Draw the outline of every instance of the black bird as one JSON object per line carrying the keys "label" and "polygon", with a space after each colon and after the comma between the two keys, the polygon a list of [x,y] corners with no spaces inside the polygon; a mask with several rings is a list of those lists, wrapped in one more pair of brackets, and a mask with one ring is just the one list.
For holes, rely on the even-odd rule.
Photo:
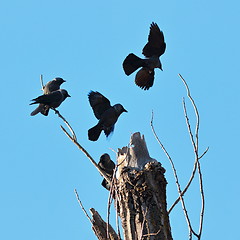
{"label": "black bird", "polygon": [[43,87],[44,93],[44,94],[48,94],[52,92],[60,89],[60,85],[65,82],[67,81],[59,77],[57,77],[55,78],[51,81],[47,82],[47,84]]}
{"label": "black bird", "polygon": [[[52,92],[60,89],[60,85],[65,82],[67,82],[63,79],[58,77],[48,82],[47,83],[44,87],[43,85],[43,90],[45,95],[50,93]],[[39,105],[31,114],[31,116],[33,116],[39,113],[39,112],[44,115],[47,116],[49,111],[49,107],[43,104],[39,104]]]}
{"label": "black bird", "polygon": [[59,107],[64,100],[68,97],[70,97],[70,96],[67,91],[63,89],[59,89],[59,90],[52,92],[51,93],[42,95],[36,98],[31,100],[31,101],[35,101],[29,105],[36,104],[43,104],[46,110],[49,111],[49,108],[55,108]]}
{"label": "black bird", "polygon": [[[105,173],[109,178],[111,180],[112,180],[113,172],[115,168],[115,163],[111,160],[109,155],[107,153],[103,154],[100,158],[100,160],[98,164],[98,165]],[[110,190],[110,185],[106,179],[104,178],[102,182],[102,186],[108,190]]]}
{"label": "black bird", "polygon": [[148,90],[149,88],[153,86],[154,78],[154,68],[158,68],[162,70],[162,65],[159,58],[165,52],[166,46],[163,33],[159,28],[157,24],[153,22],[150,27],[150,31],[147,44],[143,47],[142,54],[147,58],[142,59],[135,55],[136,54],[131,53],[126,57],[123,63],[123,68],[126,75],[130,75],[139,68],[142,67],[137,73],[135,78],[135,82],[137,86],[138,86],[144,90]]}
{"label": "black bird", "polygon": [[103,130],[107,138],[114,129],[114,125],[117,121],[119,116],[124,112],[127,112],[121,104],[116,104],[113,106],[110,105],[110,101],[100,93],[98,92],[91,91],[88,95],[89,101],[92,108],[95,116],[99,121],[97,125],[92,128],[88,130],[88,136],[89,140],[93,141],[97,141],[100,135],[102,130]]}

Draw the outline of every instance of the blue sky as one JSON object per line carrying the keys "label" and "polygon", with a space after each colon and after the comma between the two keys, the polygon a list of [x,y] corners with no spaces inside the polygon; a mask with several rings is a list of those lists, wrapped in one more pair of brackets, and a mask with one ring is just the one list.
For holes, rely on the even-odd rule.
{"label": "blue sky", "polygon": [[[45,82],[59,76],[67,80],[63,86],[72,97],[66,100],[59,109],[72,125],[80,142],[97,161],[102,153],[108,152],[115,161],[115,151],[128,144],[131,133],[138,131],[145,135],[151,157],[160,161],[166,170],[168,207],[177,198],[177,191],[170,165],[155,139],[150,128],[151,111],[154,110],[154,122],[156,131],[175,162],[182,186],[186,184],[191,172],[194,156],[185,123],[182,105],[182,97],[186,97],[186,91],[177,73],[181,73],[188,83],[199,110],[201,119],[200,128],[200,150],[204,151],[209,146],[209,153],[201,160],[202,166],[206,199],[206,208],[203,232],[203,239],[234,239],[238,236],[239,196],[239,125],[239,44],[240,40],[239,27],[239,1],[232,1],[150,1],[89,1],[85,2],[73,0],[67,1],[13,1],[0,1],[1,55],[0,59],[2,84],[3,88],[0,96],[3,110],[1,116],[1,152],[0,171],[1,193],[0,239],[17,239],[31,240],[54,239],[95,239],[90,224],[78,205],[74,192],[75,187],[86,209],[93,207],[106,219],[108,192],[100,186],[102,179],[86,157],[72,144],[59,127],[62,123],[52,111],[48,117],[40,115],[31,118],[30,114],[34,107],[29,105],[31,99],[41,94],[39,77],[42,73]],[[161,57],[164,72],[156,71],[154,87],[146,92],[134,85],[134,75],[127,77],[122,70],[122,61],[131,51],[139,56],[146,42],[151,21],[157,22],[164,34],[167,45],[166,53]],[[87,130],[97,122],[88,103],[87,95],[90,90],[97,90],[110,99],[112,104],[121,103],[129,112],[121,115],[114,132],[109,141],[102,135],[96,143],[87,140]],[[173,237],[177,240],[187,239],[188,235],[187,226],[179,204],[170,215]],[[200,204],[197,181],[195,181],[186,197],[189,212],[195,227],[198,228],[198,218]],[[191,105],[187,102],[189,116],[194,126],[195,120]]]}

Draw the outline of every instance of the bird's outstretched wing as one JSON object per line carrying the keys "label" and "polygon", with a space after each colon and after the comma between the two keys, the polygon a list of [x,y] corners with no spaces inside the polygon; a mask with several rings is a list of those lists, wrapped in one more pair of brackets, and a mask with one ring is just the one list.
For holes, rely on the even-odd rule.
{"label": "bird's outstretched wing", "polygon": [[93,110],[94,114],[97,119],[100,119],[102,115],[105,111],[111,107],[110,102],[109,100],[100,93],[96,91],[97,92],[91,91],[90,91],[89,95],[88,93],[89,102]]}
{"label": "bird's outstretched wing", "polygon": [[60,91],[55,91],[51,93],[46,95],[42,95],[34,99],[31,100],[34,101],[34,102],[29,105],[40,103],[48,105],[54,102],[58,102],[62,100],[62,95]]}
{"label": "bird's outstretched wing", "polygon": [[153,86],[154,78],[154,74],[155,74],[154,70],[149,70],[148,68],[144,68],[144,67],[142,68],[138,71],[136,75],[135,80],[136,85],[143,89],[143,90],[147,90],[151,87]]}
{"label": "bird's outstretched wing", "polygon": [[148,42],[144,47],[142,52],[145,57],[157,56],[159,57],[164,53],[166,48],[166,44],[164,41],[164,36],[162,30],[161,32],[157,24],[153,22],[150,27],[150,32],[148,38]]}

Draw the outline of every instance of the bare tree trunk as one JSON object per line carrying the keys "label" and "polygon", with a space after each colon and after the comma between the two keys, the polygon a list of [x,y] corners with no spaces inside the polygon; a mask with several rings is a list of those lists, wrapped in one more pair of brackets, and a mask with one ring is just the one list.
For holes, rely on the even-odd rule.
{"label": "bare tree trunk", "polygon": [[140,133],[134,133],[131,138],[130,148],[124,147],[118,151],[118,170],[116,174],[117,182],[116,180],[117,198],[120,218],[121,218],[124,235],[124,240],[172,240],[171,231],[168,214],[167,214],[166,191],[166,186],[167,182],[164,176],[165,169],[161,165],[160,163],[150,157],[147,148],[144,138],[140,136]]}

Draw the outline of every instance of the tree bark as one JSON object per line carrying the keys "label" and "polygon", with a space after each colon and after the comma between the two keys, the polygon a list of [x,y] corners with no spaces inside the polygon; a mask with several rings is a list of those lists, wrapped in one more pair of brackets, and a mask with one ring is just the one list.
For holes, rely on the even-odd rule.
{"label": "tree bark", "polygon": [[95,234],[99,240],[104,240],[109,239],[110,240],[119,240],[119,239],[116,233],[110,224],[108,226],[108,238],[107,237],[107,224],[101,217],[97,211],[93,208],[91,208],[90,211],[92,215],[92,228]]}
{"label": "tree bark", "polygon": [[[122,228],[123,228],[124,240],[172,240],[171,229],[169,221],[169,217],[167,212],[166,191],[167,182],[164,176],[165,170],[157,160],[153,159],[149,155],[144,136],[141,137],[140,133],[135,133],[131,136],[130,147],[123,147],[122,149],[118,149],[118,155],[117,162],[118,166],[116,174],[113,178],[114,186],[113,196],[119,217],[121,218]],[[114,240],[120,239],[110,225],[108,230],[109,236],[107,239],[107,225],[100,216],[94,209],[91,208],[93,229],[96,235],[99,240],[105,240],[109,239]]]}
{"label": "tree bark", "polygon": [[172,240],[171,231],[168,214],[167,214],[166,191],[166,186],[167,182],[164,176],[165,170],[160,163],[150,157],[147,148],[144,136],[141,137],[140,133],[134,133],[131,138],[130,147],[124,147],[118,150],[118,157],[117,161],[119,166],[116,175],[117,180],[116,181],[117,196],[114,201],[118,201],[119,211],[119,215],[121,219],[124,236],[124,240]]}

